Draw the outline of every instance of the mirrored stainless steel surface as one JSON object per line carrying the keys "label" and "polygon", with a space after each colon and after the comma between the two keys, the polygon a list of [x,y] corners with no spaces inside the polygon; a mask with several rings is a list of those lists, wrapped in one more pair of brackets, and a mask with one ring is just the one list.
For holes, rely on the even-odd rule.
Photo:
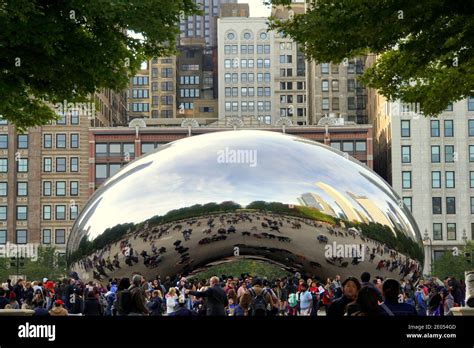
{"label": "mirrored stainless steel surface", "polygon": [[70,270],[77,272],[82,279],[104,279],[125,276],[137,271],[148,277],[187,274],[215,262],[244,257],[264,259],[287,268],[324,279],[336,275],[359,275],[364,271],[398,279],[418,274],[424,259],[420,233],[412,215],[387,183],[366,166],[343,153],[321,144],[296,137],[273,132],[243,130],[219,132],[191,137],[168,144],[128,165],[107,181],[91,198],[78,217],[68,240],[67,251]]}

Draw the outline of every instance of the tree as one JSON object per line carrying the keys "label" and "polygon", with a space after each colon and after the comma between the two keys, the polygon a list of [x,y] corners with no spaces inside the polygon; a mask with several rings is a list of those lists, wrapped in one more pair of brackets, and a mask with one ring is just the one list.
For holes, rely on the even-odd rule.
{"label": "tree", "polygon": [[458,253],[449,252],[445,252],[441,258],[433,262],[433,275],[441,279],[443,279],[448,276],[454,277],[458,279],[464,279],[465,275],[465,271],[474,270],[474,263],[473,265],[474,257],[471,255],[474,250],[474,241],[468,241],[464,247],[460,249]]}
{"label": "tree", "polygon": [[[54,247],[39,247],[37,258],[34,262],[30,259],[25,259],[22,266],[18,268],[19,275],[26,276],[26,280],[41,280],[45,277],[52,280],[59,280],[67,274],[66,267],[65,258],[58,255]],[[9,258],[0,258],[0,283],[5,282],[8,277],[17,273],[17,268],[12,265],[12,260]]]}
{"label": "tree", "polygon": [[[465,98],[471,94],[474,88],[474,1],[422,0],[418,1],[400,0],[375,1],[371,0],[310,0],[306,14],[298,14],[288,21],[271,18],[271,28],[281,31],[304,46],[305,54],[317,63],[328,62],[346,62],[350,58],[371,53],[379,56],[375,64],[366,70],[361,80],[365,85],[376,89],[389,100],[400,99],[407,103],[419,103],[422,112],[428,116],[436,116],[447,108],[449,103]],[[292,0],[272,0],[272,5],[288,5]]]}
{"label": "tree", "polygon": [[[45,100],[52,104],[63,103],[81,103],[87,100],[89,95],[101,89],[124,90],[128,84],[129,78],[139,67],[141,62],[152,57],[168,55],[174,52],[176,38],[179,32],[178,23],[180,16],[200,13],[193,0],[144,0],[136,1],[110,0],[96,1],[74,0],[53,1],[39,0],[0,1],[0,115],[16,124],[18,130],[24,130],[28,127],[45,124],[50,120],[57,117]],[[129,35],[133,32],[141,35]]]}

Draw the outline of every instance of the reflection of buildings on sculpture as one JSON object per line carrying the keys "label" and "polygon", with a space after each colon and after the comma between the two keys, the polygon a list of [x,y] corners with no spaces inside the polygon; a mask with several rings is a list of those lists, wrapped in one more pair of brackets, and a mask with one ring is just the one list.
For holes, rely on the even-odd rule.
{"label": "reflection of buildings on sculpture", "polygon": [[323,182],[319,182],[315,184],[325,192],[334,200],[335,204],[339,207],[343,214],[343,218],[346,220],[351,221],[363,222],[368,223],[368,219],[364,217],[359,211],[354,208],[352,203],[342,194],[337,190],[331,186]]}
{"label": "reflection of buildings on sculpture", "polygon": [[392,227],[392,223],[387,217],[381,209],[375,205],[373,201],[366,196],[358,196],[350,192],[346,193],[356,202],[360,205],[366,214],[366,215],[370,220],[370,222],[378,222],[382,224],[387,226]]}
{"label": "reflection of buildings on sculpture", "polygon": [[297,200],[299,201],[301,205],[314,208],[317,209],[323,213],[330,216],[337,217],[337,215],[333,208],[319,195],[313,193],[307,192],[309,193],[305,193]]}

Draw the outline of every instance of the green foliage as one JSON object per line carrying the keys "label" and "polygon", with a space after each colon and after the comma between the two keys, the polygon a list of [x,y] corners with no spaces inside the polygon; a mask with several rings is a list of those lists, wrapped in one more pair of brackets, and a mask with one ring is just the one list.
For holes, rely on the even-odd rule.
{"label": "green foliage", "polygon": [[[454,277],[458,279],[464,279],[465,275],[464,271],[474,270],[474,264],[470,263],[474,261],[474,257],[471,256],[474,251],[474,241],[468,241],[465,246],[461,247],[457,256],[455,256],[450,250],[446,251],[440,259],[433,262],[432,267],[432,271],[433,275],[441,279],[443,279],[448,276]],[[466,253],[470,253],[468,257],[465,257]]]}
{"label": "green foliage", "polygon": [[[16,124],[17,128],[23,130],[31,126],[41,125],[54,118],[56,114],[42,101],[46,99],[52,104],[61,103],[66,99],[68,103],[85,102],[89,95],[103,88],[121,90],[127,87],[129,78],[139,67],[142,61],[155,56],[165,56],[174,52],[174,44],[179,31],[178,23],[180,15],[199,13],[198,9],[193,0],[142,0],[138,1],[108,0],[95,1],[75,0],[50,1],[30,0],[0,1],[0,115]],[[126,32],[140,33],[142,37],[130,35]]]}
{"label": "green foliage", "polygon": [[254,277],[265,278],[265,277],[270,280],[291,275],[290,273],[271,263],[248,259],[242,259],[213,266],[192,276],[195,278],[208,280],[213,276],[219,276],[223,275],[236,277],[240,277],[242,274],[247,273]]}
{"label": "green foliage", "polygon": [[[470,95],[474,89],[474,1],[433,0],[410,1],[402,0],[379,1],[367,0],[317,0],[308,10],[306,14],[295,15],[293,20],[286,21],[270,18],[271,28],[282,31],[304,46],[306,55],[318,63],[327,62],[338,63],[350,58],[371,53],[379,56],[375,65],[367,69],[362,78],[366,86],[375,88],[389,100],[400,99],[408,103],[420,103],[421,109],[426,116],[435,116],[444,111],[449,103],[457,101]],[[272,0],[273,5],[289,5],[290,0]]]}
{"label": "green foliage", "polygon": [[[63,278],[67,274],[66,269],[66,263],[64,258],[59,256],[54,247],[46,247],[40,246],[38,249],[38,257],[36,261],[29,259],[24,259],[24,265],[18,268],[19,275],[25,275],[27,280],[41,280],[45,277],[52,280],[58,280]],[[14,261],[9,258],[0,258],[0,280],[5,281],[8,277],[17,273],[16,260]],[[11,266],[13,262],[15,265]]]}
{"label": "green foliage", "polygon": [[[349,225],[360,229],[363,235],[377,241],[384,243],[391,248],[412,258],[421,262],[423,261],[423,250],[421,246],[396,228],[395,232],[388,226],[383,225],[379,223],[352,223]],[[345,221],[344,223],[349,226]]]}

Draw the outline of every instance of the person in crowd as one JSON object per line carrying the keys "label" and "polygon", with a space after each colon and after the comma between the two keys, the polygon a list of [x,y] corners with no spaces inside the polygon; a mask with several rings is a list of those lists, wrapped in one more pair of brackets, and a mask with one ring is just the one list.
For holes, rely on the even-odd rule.
{"label": "person in crowd", "polygon": [[329,306],[327,312],[327,316],[335,318],[344,316],[346,310],[346,306],[352,302],[356,300],[357,294],[361,287],[358,279],[354,277],[349,277],[341,284],[342,288],[342,296],[334,300]]}
{"label": "person in crowd", "polygon": [[128,315],[129,306],[130,300],[130,293],[127,289],[131,286],[129,277],[125,277],[121,278],[118,284],[116,295],[116,299],[114,303],[114,308],[117,316],[123,316]]}
{"label": "person in crowd", "polygon": [[378,297],[379,293],[376,288],[371,286],[366,285],[361,287],[354,302],[347,305],[347,316],[355,316],[376,317],[380,316],[379,303]]}
{"label": "person in crowd", "polygon": [[169,314],[171,316],[197,316],[196,312],[191,310],[186,307],[186,299],[184,294],[181,294],[178,299],[178,306],[177,310]]}
{"label": "person in crowd", "polygon": [[102,314],[102,306],[101,306],[99,301],[96,297],[93,291],[89,291],[87,295],[87,297],[84,303],[83,315],[86,316],[101,316]]}
{"label": "person in crowd", "polygon": [[372,288],[375,290],[376,290],[378,300],[381,302],[383,301],[382,294],[378,288],[377,288],[373,282],[370,282],[371,276],[372,275],[368,272],[363,272],[361,275],[360,279],[361,281],[361,287],[367,286]]}
{"label": "person in crowd", "polygon": [[52,316],[68,316],[68,312],[64,307],[64,302],[61,300],[56,300],[53,304],[53,306],[49,312],[49,315]]}
{"label": "person in crowd", "polygon": [[271,310],[274,306],[273,305],[273,299],[271,294],[266,291],[263,286],[263,281],[259,278],[253,278],[253,286],[248,291],[251,297],[251,301],[249,310],[249,315],[254,316],[264,316],[268,315]]}
{"label": "person in crowd", "polygon": [[203,292],[196,291],[186,290],[186,294],[198,297],[202,297],[207,299],[206,305],[207,311],[207,316],[226,316],[225,308],[228,304],[227,296],[226,296],[225,292],[219,284],[219,278],[215,276],[210,278],[210,286]]}
{"label": "person in crowd", "polygon": [[50,315],[48,310],[45,308],[44,307],[44,302],[42,299],[40,302],[39,300],[38,306],[33,308],[34,312],[33,316],[48,316]]}
{"label": "person in crowd", "polygon": [[416,316],[417,314],[414,306],[399,301],[400,289],[400,284],[397,280],[393,279],[386,279],[383,284],[382,289],[382,293],[384,301],[379,306],[380,311],[382,316]]}
{"label": "person in crowd", "polygon": [[4,309],[7,304],[9,304],[9,302],[7,298],[6,297],[6,291],[2,288],[0,288],[0,309]]}
{"label": "person in crowd", "polygon": [[177,307],[178,296],[177,296],[176,292],[176,288],[172,287],[170,287],[167,295],[166,296],[166,307],[167,309],[166,314],[169,315],[174,312]]}
{"label": "person in crowd", "polygon": [[298,315],[301,316],[307,316],[311,315],[311,311],[313,307],[313,297],[311,293],[308,288],[308,285],[305,283],[303,283],[300,291],[297,295],[298,299]]}
{"label": "person in crowd", "polygon": [[134,316],[138,316],[149,315],[149,312],[146,306],[146,297],[145,292],[142,286],[142,276],[138,274],[135,274],[132,279],[132,284],[129,289],[130,295],[130,311],[129,315]]}
{"label": "person in crowd", "polygon": [[147,303],[147,307],[149,311],[151,316],[162,316],[163,314],[163,310],[165,305],[165,301],[163,299],[162,294],[160,290],[153,290],[150,302]]}

